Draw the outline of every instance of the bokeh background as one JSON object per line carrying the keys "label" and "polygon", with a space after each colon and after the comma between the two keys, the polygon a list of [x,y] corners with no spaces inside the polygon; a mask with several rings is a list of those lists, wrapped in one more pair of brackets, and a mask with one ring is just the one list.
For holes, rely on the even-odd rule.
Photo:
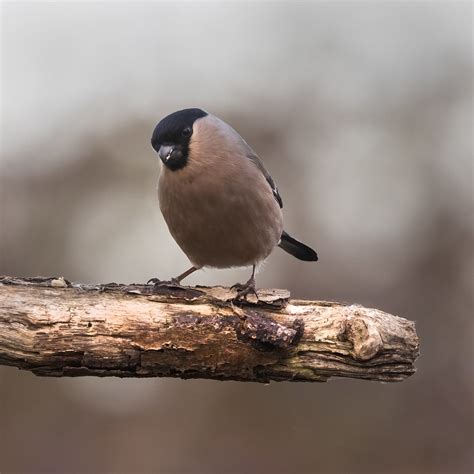
{"label": "bokeh background", "polygon": [[[195,106],[211,111],[233,125],[261,156],[281,189],[287,231],[316,248],[321,260],[316,264],[301,263],[276,249],[258,278],[258,286],[289,288],[295,297],[350,301],[382,309],[415,320],[422,344],[417,373],[402,384],[384,384],[341,379],[324,384],[274,383],[267,385],[206,381],[39,378],[12,368],[0,368],[0,472],[316,473],[461,473],[473,472],[473,340],[472,73],[472,4],[468,2],[203,3],[103,2],[2,2],[1,60],[0,274],[60,276],[83,282],[143,282],[156,275],[166,279],[186,269],[187,260],[169,235],[155,200],[159,163],[148,141],[157,120],[177,109]],[[206,270],[189,277],[189,284],[230,284],[248,277],[248,270],[222,271]]]}

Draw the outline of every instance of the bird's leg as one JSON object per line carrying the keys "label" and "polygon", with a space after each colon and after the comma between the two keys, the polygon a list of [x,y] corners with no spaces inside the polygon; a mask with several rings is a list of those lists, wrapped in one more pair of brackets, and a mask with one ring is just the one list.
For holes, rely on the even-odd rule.
{"label": "bird's leg", "polygon": [[192,267],[178,276],[170,279],[171,280],[165,281],[160,280],[157,278],[153,278],[149,280],[148,280],[147,284],[151,283],[155,286],[179,285],[182,280],[191,274],[195,271],[199,269],[193,266]]}
{"label": "bird's leg", "polygon": [[244,297],[248,294],[252,293],[258,298],[256,290],[256,286],[255,273],[256,266],[253,264],[252,274],[248,281],[244,284],[236,283],[231,288],[239,290],[238,291],[235,299],[240,299]]}
{"label": "bird's leg", "polygon": [[185,278],[199,269],[193,266],[178,276],[172,279],[172,280],[177,282],[178,284]]}

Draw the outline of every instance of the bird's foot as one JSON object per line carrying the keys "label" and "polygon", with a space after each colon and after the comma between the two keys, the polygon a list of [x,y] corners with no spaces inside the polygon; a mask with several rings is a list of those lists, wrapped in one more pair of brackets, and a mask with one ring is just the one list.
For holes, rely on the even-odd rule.
{"label": "bird's foot", "polygon": [[147,281],[147,285],[152,284],[155,288],[159,287],[174,286],[181,286],[180,281],[176,278],[172,278],[169,280],[161,280],[158,278],[151,278],[151,279]]}
{"label": "bird's foot", "polygon": [[244,284],[238,283],[235,284],[230,288],[238,290],[236,295],[235,300],[241,300],[245,298],[247,294],[254,294],[258,300],[258,295],[256,289],[256,285],[255,280],[256,279],[252,278]]}
{"label": "bird's foot", "polygon": [[239,283],[237,283],[233,285],[232,284],[231,289],[235,289],[239,291],[240,291],[247,287],[247,285],[245,284]]}

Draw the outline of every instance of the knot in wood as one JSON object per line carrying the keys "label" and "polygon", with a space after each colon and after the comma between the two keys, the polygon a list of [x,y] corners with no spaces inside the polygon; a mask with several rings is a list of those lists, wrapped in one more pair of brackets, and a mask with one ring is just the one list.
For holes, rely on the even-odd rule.
{"label": "knot in wood", "polygon": [[361,360],[369,360],[376,356],[383,346],[383,341],[377,328],[373,322],[368,319],[360,317],[354,317],[348,319],[346,323],[346,335],[348,339],[353,345],[353,353],[355,358]]}

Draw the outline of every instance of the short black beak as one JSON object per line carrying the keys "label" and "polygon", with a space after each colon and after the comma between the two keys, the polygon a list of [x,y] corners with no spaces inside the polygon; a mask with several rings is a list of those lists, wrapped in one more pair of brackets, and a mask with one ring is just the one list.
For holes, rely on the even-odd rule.
{"label": "short black beak", "polygon": [[165,163],[168,161],[172,154],[174,150],[175,146],[173,145],[161,145],[159,149],[158,154],[161,160]]}

